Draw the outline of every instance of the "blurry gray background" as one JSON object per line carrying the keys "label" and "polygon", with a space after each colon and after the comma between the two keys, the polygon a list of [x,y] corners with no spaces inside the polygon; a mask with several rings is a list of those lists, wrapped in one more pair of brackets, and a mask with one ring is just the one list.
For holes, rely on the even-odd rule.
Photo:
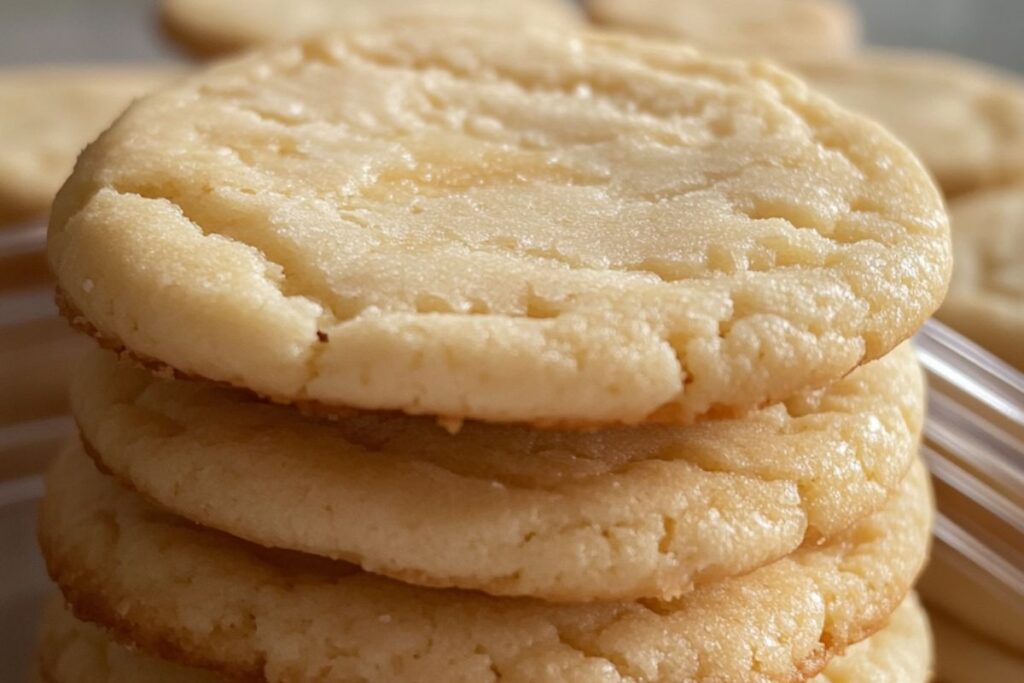
{"label": "blurry gray background", "polygon": [[[160,36],[156,29],[155,0],[0,0],[0,65],[79,60],[155,60],[175,58],[177,54]],[[882,45],[917,47],[950,51],[1024,73],[1024,0],[853,0],[864,16],[867,42]],[[244,0],[239,0],[240,10],[244,11]]]}

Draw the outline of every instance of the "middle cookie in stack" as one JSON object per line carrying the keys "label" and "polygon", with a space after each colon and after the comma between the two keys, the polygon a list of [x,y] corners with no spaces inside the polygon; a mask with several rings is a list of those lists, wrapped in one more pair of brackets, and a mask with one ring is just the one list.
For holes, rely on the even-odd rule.
{"label": "middle cookie in stack", "polygon": [[741,574],[790,554],[806,543],[834,536],[885,505],[911,467],[922,422],[923,381],[911,348],[905,345],[823,390],[807,393],[739,419],[710,421],[687,427],[660,425],[615,428],[587,433],[468,423],[453,436],[428,418],[366,416],[327,421],[306,420],[291,408],[261,403],[240,392],[199,383],[161,380],[100,350],[85,358],[72,391],[73,410],[86,446],[98,465],[144,496],[189,519],[260,544],[354,562],[371,571],[421,585],[476,589],[498,595],[524,595],[564,601],[679,597],[696,584]]}
{"label": "middle cookie in stack", "polygon": [[[914,460],[924,392],[913,352],[901,343],[939,303],[949,276],[949,227],[937,192],[918,162],[878,126],[843,111],[771,66],[705,57],[675,45],[572,32],[409,20],[277,47],[209,70],[135,105],[86,152],[54,206],[49,247],[66,314],[105,344],[179,379],[157,378],[102,350],[83,361],[72,399],[83,438],[54,464],[42,512],[40,538],[48,566],[78,618],[96,623],[148,654],[241,677],[276,682],[637,682],[806,680],[847,648],[881,630],[907,597],[926,554],[932,503],[922,465]],[[304,417],[293,405],[269,405],[254,393],[331,415],[334,421]],[[395,415],[352,414],[348,408],[393,410]]]}

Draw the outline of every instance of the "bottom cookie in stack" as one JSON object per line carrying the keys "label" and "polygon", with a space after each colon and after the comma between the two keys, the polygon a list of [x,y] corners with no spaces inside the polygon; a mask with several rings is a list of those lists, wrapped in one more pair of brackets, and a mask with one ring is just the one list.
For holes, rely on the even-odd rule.
{"label": "bottom cookie in stack", "polygon": [[[258,547],[160,511],[98,472],[78,445],[61,455],[50,472],[41,513],[40,541],[50,571],[78,616],[98,623],[145,652],[236,678],[271,681],[474,682],[624,682],[807,680],[820,673],[831,658],[883,628],[908,592],[926,555],[931,517],[931,499],[924,469],[918,463],[885,509],[819,546],[807,547],[746,575],[703,586],[679,600],[562,604],[409,586],[341,563]],[[876,641],[863,647],[866,667],[888,667]]]}
{"label": "bottom cookie in stack", "polygon": [[[118,644],[99,628],[78,620],[56,599],[47,609],[40,639],[39,679],[45,683],[222,683],[225,679],[218,674],[160,659]],[[927,617],[912,593],[894,613],[886,627],[866,640],[853,646],[843,655],[832,660],[820,674],[810,680],[815,683],[924,683],[930,676],[932,650]]]}

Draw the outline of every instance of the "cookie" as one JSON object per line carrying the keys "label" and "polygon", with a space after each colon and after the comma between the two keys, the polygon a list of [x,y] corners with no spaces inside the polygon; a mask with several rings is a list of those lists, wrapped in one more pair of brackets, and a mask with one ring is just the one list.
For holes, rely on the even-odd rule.
{"label": "cookie", "polygon": [[951,202],[949,212],[954,229],[953,236],[955,267],[949,293],[936,317],[1024,372],[1024,350],[1020,341],[1024,338],[1024,184],[1016,187],[968,195]]}
{"label": "cookie", "polygon": [[807,62],[796,65],[812,86],[846,106],[872,117],[887,127],[911,147],[935,176],[944,191],[951,196],[982,188],[1013,183],[1024,179],[1024,81],[986,66],[946,55],[888,51],[874,51],[844,60]]}
{"label": "cookie", "polygon": [[584,0],[588,14],[595,23],[617,29],[681,40],[708,50],[743,55],[796,58],[808,58],[846,54],[853,51],[860,41],[860,22],[857,13],[846,0]]}
{"label": "cookie", "polygon": [[12,222],[45,215],[57,190],[70,173],[79,152],[103,130],[134,99],[168,82],[178,72],[168,67],[128,67],[113,65],[82,67],[59,67],[6,68],[0,71],[0,210],[0,222]]}
{"label": "cookie", "polygon": [[39,679],[44,683],[223,683],[224,679],[214,673],[179,665],[152,657],[115,642],[101,629],[75,619],[60,600],[54,600],[46,606],[39,639],[38,654]]}
{"label": "cookie", "polygon": [[454,21],[487,20],[509,23],[574,24],[582,19],[571,0],[261,0],[247,3],[245,11],[239,11],[238,4],[229,0],[160,0],[162,25],[170,37],[194,55],[209,57],[251,48],[265,43],[295,38],[378,19],[413,15],[442,16]]}
{"label": "cookie", "polygon": [[81,361],[72,392],[73,412],[92,455],[103,470],[177,514],[265,546],[286,548],[353,562],[370,571],[419,584],[568,601],[678,597],[695,585],[743,573],[842,531],[886,504],[914,460],[924,407],[923,380],[911,347],[907,345],[857,370],[827,390],[804,395],[736,420],[709,421],[685,427],[656,425],[588,432],[561,432],[472,423],[453,436],[427,418],[364,416],[330,422],[305,420],[290,408],[259,403],[246,394],[199,383],[159,379],[99,349]]}
{"label": "cookie", "polygon": [[915,595],[911,594],[894,613],[888,625],[872,637],[853,646],[843,655],[832,660],[821,674],[812,679],[810,683],[926,683],[931,680],[933,649],[928,617],[920,605]]}
{"label": "cookie", "polygon": [[710,59],[679,46],[617,37],[408,19],[275,48],[212,69],[139,103],[88,150],[54,206],[48,254],[70,312],[110,344],[188,374],[238,385],[278,401],[510,422],[598,425],[730,416],[838,378],[907,338],[942,300],[950,270],[948,224],[939,194],[913,156],[879,127],[841,110],[769,65]]}
{"label": "cookie", "polygon": [[647,683],[690,681],[798,680],[818,673],[831,656],[883,627],[909,589],[926,555],[931,516],[931,498],[923,466],[915,465],[900,492],[883,511],[823,545],[811,547],[741,577],[725,579],[674,601],[609,602],[568,605],[518,598],[497,598],[474,592],[418,588],[363,572],[353,566],[285,551],[268,551],[162,512],[98,473],[77,444],[58,458],[49,475],[40,521],[40,542],[49,570],[80,618],[99,623],[156,655],[242,677],[271,681],[452,681],[643,681]]}
{"label": "cookie", "polygon": [[[40,648],[40,667],[45,683],[214,683],[225,680],[212,672],[178,665],[117,644],[101,629],[76,619],[58,601],[48,608],[44,622]],[[912,594],[900,605],[885,628],[829,662],[822,673],[811,679],[810,683],[924,683],[928,680],[931,652],[927,618]]]}
{"label": "cookie", "polygon": [[929,615],[934,631],[936,650],[936,667],[937,679],[943,683],[964,683],[1016,681],[1024,679],[1024,653],[1003,646],[987,639],[929,604]]}

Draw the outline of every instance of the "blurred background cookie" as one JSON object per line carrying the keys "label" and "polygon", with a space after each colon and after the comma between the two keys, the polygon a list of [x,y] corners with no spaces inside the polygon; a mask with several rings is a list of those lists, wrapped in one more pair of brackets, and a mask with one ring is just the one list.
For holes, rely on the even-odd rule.
{"label": "blurred background cookie", "polygon": [[45,215],[59,186],[70,173],[77,155],[134,99],[169,81],[179,71],[171,67],[100,65],[62,66],[54,65],[28,68],[10,68],[0,71],[0,223],[41,217]]}
{"label": "blurred background cookie", "polygon": [[595,23],[608,28],[676,39],[708,50],[747,56],[786,58],[832,56],[852,52],[859,42],[860,26],[858,13],[848,0],[584,0],[588,15]]}
{"label": "blurred background cookie", "polygon": [[195,55],[210,56],[233,52],[267,43],[309,35],[358,23],[400,16],[441,16],[455,22],[469,20],[491,20],[505,24],[578,22],[583,20],[573,0],[249,0],[242,5],[232,0],[160,0],[162,25],[173,40]]}
{"label": "blurred background cookie", "polygon": [[942,321],[991,351],[1019,369],[1024,370],[1024,251],[1024,183],[1018,186],[959,197],[948,203],[953,230],[954,258],[954,274],[947,297],[936,316]]}
{"label": "blurred background cookie", "polygon": [[954,196],[973,190],[1024,181],[1024,82],[1017,77],[977,63],[942,54],[871,50],[842,60],[802,62],[794,65],[812,86],[846,106],[879,121],[910,146],[934,175],[947,195]]}

